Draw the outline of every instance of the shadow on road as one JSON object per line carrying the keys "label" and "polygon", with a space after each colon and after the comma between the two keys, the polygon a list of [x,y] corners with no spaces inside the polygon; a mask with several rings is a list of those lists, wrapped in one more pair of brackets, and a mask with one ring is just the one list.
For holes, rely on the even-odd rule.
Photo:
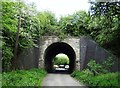
{"label": "shadow on road", "polygon": [[69,74],[69,71],[67,70],[55,70],[52,72],[50,73],[57,74]]}

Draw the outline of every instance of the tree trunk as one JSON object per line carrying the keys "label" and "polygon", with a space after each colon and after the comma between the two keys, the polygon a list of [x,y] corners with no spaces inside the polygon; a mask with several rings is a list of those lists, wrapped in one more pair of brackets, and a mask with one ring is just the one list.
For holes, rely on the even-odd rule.
{"label": "tree trunk", "polygon": [[[18,49],[19,37],[19,33],[21,25],[21,11],[19,7],[19,14],[18,23],[16,36],[16,40],[15,44],[14,53],[13,64],[13,68],[14,70],[18,68],[17,65],[17,55]],[[20,6],[20,2],[19,0],[19,4]]]}

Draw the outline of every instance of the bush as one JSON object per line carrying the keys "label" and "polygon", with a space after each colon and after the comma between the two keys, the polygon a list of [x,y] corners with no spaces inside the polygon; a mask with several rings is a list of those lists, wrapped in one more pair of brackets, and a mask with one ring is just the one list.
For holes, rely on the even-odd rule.
{"label": "bush", "polygon": [[69,58],[63,55],[64,56],[56,56],[54,59],[54,64],[57,65],[65,65],[69,64]]}
{"label": "bush", "polygon": [[90,60],[90,61],[87,65],[88,67],[89,68],[82,71],[74,71],[71,75],[71,76],[76,78],[77,80],[81,81],[87,85],[90,86],[99,86],[100,88],[104,86],[112,88],[116,87],[114,88],[118,87],[118,80],[120,80],[119,76],[120,74],[120,73],[116,72],[117,73],[110,73],[109,70],[114,63],[112,58],[111,57],[109,58],[100,64],[98,64],[94,61],[96,60]]}
{"label": "bush", "polygon": [[[105,74],[102,74],[93,78],[93,84],[93,85],[102,86],[110,86],[111,87],[118,86],[118,73],[109,73]],[[94,84],[95,80],[96,82],[96,84]]]}
{"label": "bush", "polygon": [[100,73],[102,68],[102,66],[96,63],[95,60],[90,60],[90,61],[87,65],[89,69],[93,74],[94,76]]}
{"label": "bush", "polygon": [[95,76],[93,76],[89,70],[86,70],[82,71],[75,71],[70,75],[75,78],[81,82],[82,82],[88,86],[92,87],[95,86],[99,86],[101,88],[102,87],[117,88],[118,88],[119,84],[118,85],[118,80],[120,80],[120,77],[119,79],[118,74],[120,74],[120,73],[115,72],[117,73],[112,73],[102,74]]}
{"label": "bush", "polygon": [[0,72],[0,88],[2,88],[2,74]]}
{"label": "bush", "polygon": [[114,64],[113,58],[112,57],[108,57],[106,60],[101,63],[102,64],[96,63],[96,61],[92,59],[91,59],[87,65],[89,70],[93,73],[94,76],[102,73],[107,73],[111,70],[110,69]]}
{"label": "bush", "polygon": [[80,71],[75,71],[70,75],[73,77],[77,79],[77,80],[82,82],[86,84],[86,85],[90,84],[91,81],[94,76],[93,77],[93,73],[92,75],[91,72],[87,69],[88,70]]}
{"label": "bush", "polygon": [[29,70],[18,70],[10,72],[5,73],[7,72],[3,72],[2,77],[2,86],[41,86],[42,81],[46,74],[46,72],[42,69],[33,69]]}
{"label": "bush", "polygon": [[10,71],[11,69],[12,64],[11,66],[11,60],[13,57],[13,52],[11,48],[6,46],[3,46],[3,48],[2,53],[3,51],[2,56],[3,56],[2,63],[2,67],[3,71]]}

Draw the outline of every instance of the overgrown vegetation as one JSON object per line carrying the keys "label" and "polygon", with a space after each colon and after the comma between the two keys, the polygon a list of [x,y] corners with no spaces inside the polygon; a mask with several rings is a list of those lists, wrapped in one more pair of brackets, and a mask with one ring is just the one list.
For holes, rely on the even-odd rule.
{"label": "overgrown vegetation", "polygon": [[[109,69],[113,66],[113,62],[110,61],[112,61],[110,58],[108,59],[102,63],[100,64],[96,63],[95,60],[90,60],[90,62],[86,65],[89,67],[82,71],[75,71],[70,75],[73,77],[74,77],[81,82],[82,82],[86,85],[92,88],[92,87],[96,86],[100,88],[106,87],[113,88],[119,88],[119,83],[120,79],[119,77],[120,73],[118,72],[113,73],[109,72]],[[107,65],[111,65],[109,66],[106,68]],[[107,64],[104,64],[105,63]]]}
{"label": "overgrown vegetation", "polygon": [[102,73],[106,73],[110,72],[110,70],[115,63],[115,62],[112,57],[107,58],[106,60],[101,63],[95,63],[97,62],[93,59],[91,59],[87,65],[87,68],[92,72],[94,76],[98,75]]}
{"label": "overgrown vegetation", "polygon": [[2,84],[3,88],[5,86],[41,86],[41,84],[43,80],[43,79],[46,75],[46,72],[42,69],[34,69],[36,68],[29,70],[19,70],[8,72],[3,72],[2,75]]}
{"label": "overgrown vegetation", "polygon": [[[25,49],[27,48],[34,47],[38,47],[40,40],[41,36],[48,35],[46,36],[53,35],[57,36],[63,39],[67,36],[74,36],[79,37],[82,35],[89,35],[100,45],[119,57],[120,57],[120,41],[119,43],[120,37],[120,31],[119,33],[120,25],[120,2],[96,2],[96,1],[89,3],[91,4],[91,8],[89,12],[81,11],[79,11],[71,15],[69,15],[65,17],[61,17],[59,21],[58,21],[53,13],[49,11],[45,11],[41,12],[37,11],[35,7],[35,4],[32,3],[27,5],[23,2],[18,3],[17,0],[7,0],[7,2],[3,1],[2,4],[2,10],[1,8],[2,16],[2,20],[0,20],[2,24],[2,37],[0,34],[0,38],[2,38],[2,45],[0,41],[0,43],[2,46],[3,55],[2,60],[2,65],[3,71],[8,71],[12,70],[13,60],[15,56],[14,54],[15,50],[16,38],[18,28],[18,24],[20,23],[20,28],[17,52],[17,55]],[[20,16],[21,20],[19,21],[18,20]]]}
{"label": "overgrown vegetation", "polygon": [[120,81],[119,77],[120,73],[116,73],[118,72],[114,73],[100,74],[101,75],[93,76],[92,74],[89,70],[85,70],[83,71],[79,72],[81,71],[76,71],[72,73],[72,77],[74,77],[81,82],[84,82],[82,83],[90,87],[91,88],[95,86],[98,88],[103,88],[104,87],[109,88],[107,87],[112,88],[119,88],[119,81]]}
{"label": "overgrown vegetation", "polygon": [[0,87],[2,88],[2,74],[0,72]]}
{"label": "overgrown vegetation", "polygon": [[68,65],[69,63],[69,58],[65,55],[64,54],[60,56],[57,56],[53,59],[54,65]]}

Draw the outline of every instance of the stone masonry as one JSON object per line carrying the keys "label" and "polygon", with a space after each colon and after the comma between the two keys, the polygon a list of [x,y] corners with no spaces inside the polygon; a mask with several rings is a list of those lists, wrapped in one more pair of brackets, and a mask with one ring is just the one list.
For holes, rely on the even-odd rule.
{"label": "stone masonry", "polygon": [[[94,41],[89,37],[87,36],[81,36],[80,38],[74,37],[68,37],[62,40],[56,36],[42,36],[42,38],[40,40],[40,45],[37,47],[33,47],[25,50],[19,54],[18,59],[18,65],[20,69],[24,69],[39,68],[45,68],[45,57],[47,54],[47,58],[49,58],[49,55],[54,53],[53,57],[56,54],[58,54],[54,52],[56,52],[60,53],[57,51],[62,50],[60,52],[66,53],[68,54],[69,52],[70,60],[71,60],[73,64],[69,66],[75,65],[73,67],[73,68],[78,70],[82,70],[86,68],[87,67],[87,63],[91,60],[89,59],[93,59],[98,63],[100,63],[106,59],[111,55],[115,62],[116,63],[112,66],[111,71],[119,71],[120,69],[120,60],[110,53],[103,48],[101,47]],[[53,49],[54,47],[53,52],[51,50],[48,55],[48,52],[45,56],[45,53],[48,49],[49,45],[50,47],[51,45]],[[58,43],[58,45],[63,49],[59,49],[59,47],[55,48],[57,46],[55,45],[55,47],[52,46],[54,44]],[[62,48],[60,44],[63,43]],[[72,55],[76,56],[74,57],[70,56]],[[48,66],[49,68],[49,64],[48,62]],[[57,49],[59,50],[56,51],[56,49]],[[52,56],[50,57],[51,59],[52,57]],[[50,59],[46,59],[48,60]],[[63,52],[64,51],[66,52]]]}
{"label": "stone masonry", "polygon": [[59,38],[55,36],[43,36],[41,40],[42,40],[41,43],[42,41],[41,45],[41,49],[39,61],[39,67],[45,68],[44,67],[44,55],[45,51],[47,48],[49,46],[54,43],[59,42],[63,42],[71,46],[75,52],[76,56],[76,67],[74,68],[79,69],[80,69],[80,53],[79,55],[80,51],[80,45],[79,47],[80,41],[79,43],[80,39],[80,38],[73,37],[69,38],[64,38],[66,39],[60,40]]}

